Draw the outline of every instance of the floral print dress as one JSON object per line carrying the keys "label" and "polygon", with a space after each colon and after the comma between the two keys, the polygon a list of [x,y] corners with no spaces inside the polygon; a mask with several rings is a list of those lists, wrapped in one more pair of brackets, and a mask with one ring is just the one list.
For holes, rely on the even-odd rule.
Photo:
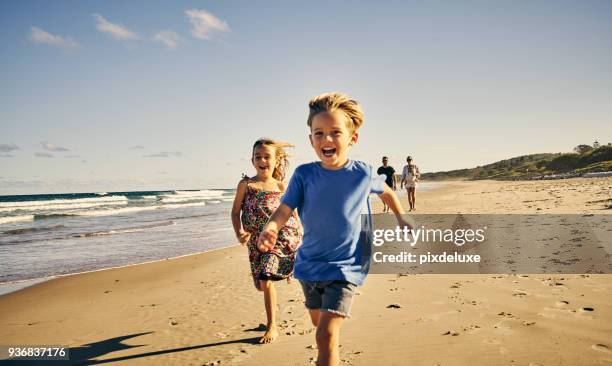
{"label": "floral print dress", "polygon": [[290,277],[293,272],[296,251],[301,242],[302,236],[299,224],[295,215],[291,216],[285,225],[279,232],[276,244],[273,249],[265,253],[260,252],[257,247],[258,237],[274,211],[279,207],[283,192],[263,190],[247,185],[245,198],[242,204],[242,213],[241,220],[244,230],[251,234],[247,244],[252,277],[256,288],[259,288],[259,280],[280,280]]}

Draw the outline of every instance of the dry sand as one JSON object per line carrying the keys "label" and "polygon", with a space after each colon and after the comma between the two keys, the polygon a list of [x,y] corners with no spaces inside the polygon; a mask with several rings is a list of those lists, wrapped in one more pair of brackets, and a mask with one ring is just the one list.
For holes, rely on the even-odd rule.
{"label": "dry sand", "polygon": [[[169,260],[60,278],[0,297],[0,344],[53,344],[71,346],[71,359],[89,364],[114,362],[118,364],[177,365],[235,364],[250,365],[309,365],[316,354],[313,329],[303,308],[303,298],[298,283],[277,283],[281,336],[273,344],[262,346],[255,344],[262,334],[260,324],[265,322],[263,296],[253,288],[249,273],[246,249],[238,245],[221,250]],[[356,297],[351,318],[343,325],[341,343],[342,365],[587,365],[612,364],[612,275],[394,275],[370,275]],[[448,182],[440,189],[417,193],[418,213],[610,213],[612,178],[525,182]]]}

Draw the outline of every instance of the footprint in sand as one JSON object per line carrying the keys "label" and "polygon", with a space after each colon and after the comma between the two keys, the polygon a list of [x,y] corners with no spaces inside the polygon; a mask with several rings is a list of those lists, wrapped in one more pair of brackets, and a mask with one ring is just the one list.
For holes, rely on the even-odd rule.
{"label": "footprint in sand", "polygon": [[541,316],[545,318],[555,319],[559,317],[559,316],[564,317],[565,317],[575,311],[568,309],[558,308],[544,307],[541,312],[537,313],[538,316]]}
{"label": "footprint in sand", "polygon": [[229,333],[219,332],[215,334],[217,337],[222,339],[225,338],[226,338],[230,335],[228,334]]}
{"label": "footprint in sand", "polygon": [[526,291],[519,289],[515,289],[514,292],[513,296],[517,297],[522,298],[529,295]]}
{"label": "footprint in sand", "polygon": [[592,349],[598,351],[608,353],[612,353],[612,351],[608,345],[604,344],[595,344],[591,346]]}
{"label": "footprint in sand", "polygon": [[578,317],[589,319],[594,319],[594,316],[591,314],[593,313],[595,309],[591,307],[585,307],[578,309],[578,312],[574,311]]}
{"label": "footprint in sand", "polygon": [[420,320],[425,321],[439,321],[441,317],[444,317],[459,314],[461,313],[461,310],[452,310],[448,311],[435,314],[432,314],[426,317],[420,318]]}
{"label": "footprint in sand", "polygon": [[596,310],[592,307],[584,307],[576,310],[565,308],[570,303],[566,301],[559,301],[555,304],[555,308],[550,307],[546,307],[537,315],[549,318],[556,318],[559,316],[566,316],[569,314],[573,314],[578,317],[586,319],[595,319],[591,314]]}
{"label": "footprint in sand", "polygon": [[501,341],[496,339],[484,339],[483,342],[487,344],[496,345],[502,344],[501,343]]}
{"label": "footprint in sand", "polygon": [[481,327],[478,325],[473,324],[466,327],[465,327],[462,329],[465,333],[470,334],[475,333],[481,330]]}
{"label": "footprint in sand", "polygon": [[562,300],[555,303],[555,307],[562,308],[569,304],[569,302],[564,300]]}
{"label": "footprint in sand", "polygon": [[493,329],[494,328],[496,333],[503,335],[510,335],[514,333],[513,329],[509,326],[504,324],[504,321],[498,323],[493,325]]}

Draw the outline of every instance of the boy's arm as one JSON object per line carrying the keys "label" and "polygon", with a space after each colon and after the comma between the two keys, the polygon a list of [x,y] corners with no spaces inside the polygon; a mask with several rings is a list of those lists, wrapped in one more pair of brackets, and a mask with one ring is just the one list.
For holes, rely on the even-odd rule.
{"label": "boy's arm", "polygon": [[384,187],[384,192],[378,195],[382,201],[389,206],[389,207],[394,213],[396,217],[399,226],[407,226],[410,230],[413,227],[405,221],[402,216],[405,212],[399,200],[394,192],[386,185]]}
{"label": "boy's arm", "polygon": [[276,242],[277,238],[278,232],[286,223],[293,213],[293,211],[290,207],[283,203],[275,210],[270,219],[263,229],[258,239],[258,249],[263,252],[266,252],[273,248]]}

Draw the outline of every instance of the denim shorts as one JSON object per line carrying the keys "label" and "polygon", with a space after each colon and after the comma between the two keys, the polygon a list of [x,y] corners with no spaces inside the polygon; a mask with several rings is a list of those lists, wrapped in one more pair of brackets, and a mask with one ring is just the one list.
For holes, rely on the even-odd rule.
{"label": "denim shorts", "polygon": [[305,307],[312,310],[317,309],[338,314],[346,317],[350,317],[350,310],[357,285],[344,281],[308,281],[300,280],[305,299]]}

